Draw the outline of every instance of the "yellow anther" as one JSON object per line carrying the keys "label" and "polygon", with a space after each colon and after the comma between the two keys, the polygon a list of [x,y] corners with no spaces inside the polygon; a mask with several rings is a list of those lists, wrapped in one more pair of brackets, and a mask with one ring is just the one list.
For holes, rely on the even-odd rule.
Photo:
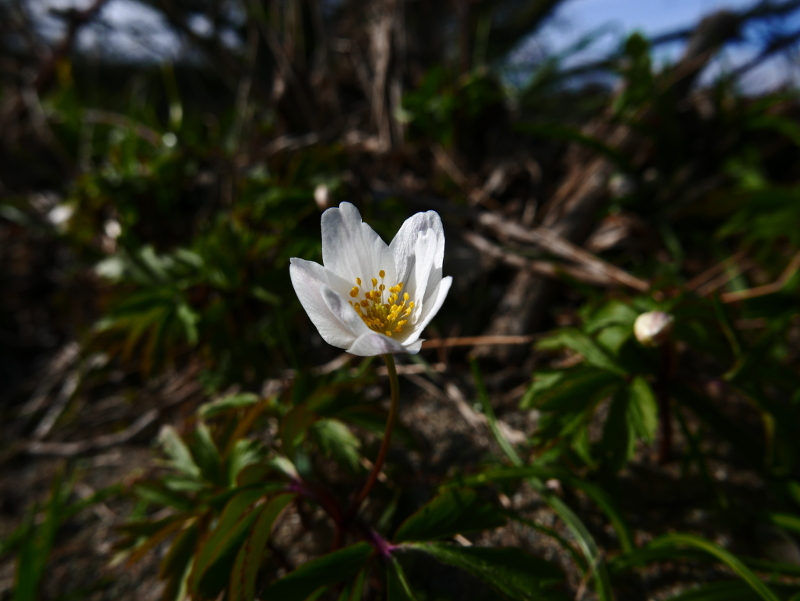
{"label": "yellow anther", "polygon": [[[388,287],[389,295],[385,299],[384,292],[388,289],[385,283],[378,284],[378,278],[371,278],[372,290],[361,290],[362,278],[355,278],[356,285],[350,291],[350,296],[356,300],[349,303],[368,327],[372,330],[390,337],[403,332],[404,328],[409,322],[408,318],[411,314],[415,303],[410,301],[409,293],[400,294],[405,284],[401,282]],[[382,281],[386,275],[385,270],[380,270],[378,274]]]}

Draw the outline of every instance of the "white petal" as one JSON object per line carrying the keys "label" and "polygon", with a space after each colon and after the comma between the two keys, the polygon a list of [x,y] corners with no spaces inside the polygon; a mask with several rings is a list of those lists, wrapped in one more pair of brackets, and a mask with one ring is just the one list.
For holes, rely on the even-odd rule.
{"label": "white petal", "polygon": [[414,330],[403,343],[408,344],[416,342],[426,327],[440,309],[448,293],[452,283],[452,277],[449,276],[442,279],[440,283],[430,296],[432,300],[425,307],[419,318],[419,320],[414,326]]}
{"label": "white petal", "polygon": [[355,310],[344,297],[330,288],[326,287],[322,289],[322,295],[324,303],[331,313],[336,317],[338,321],[344,325],[354,338],[372,331],[367,326]]}
{"label": "white petal", "polygon": [[290,277],[296,293],[304,309],[324,340],[333,346],[346,349],[352,344],[355,336],[342,321],[329,308],[324,299],[323,291],[330,290],[327,285],[327,275],[325,269],[316,263],[292,257],[290,267]]}
{"label": "white petal", "polygon": [[428,230],[418,236],[415,246],[415,259],[413,271],[409,279],[408,290],[411,298],[415,303],[415,312],[419,315],[425,310],[426,298],[430,295],[441,279],[441,269],[434,273],[438,242],[434,233]]}
{"label": "white petal", "polygon": [[360,356],[374,356],[386,354],[403,353],[407,352],[407,348],[402,345],[393,339],[379,333],[370,331],[371,332],[362,335],[357,338],[347,350],[349,353]]}
{"label": "white petal", "polygon": [[396,272],[394,258],[388,246],[368,224],[362,222],[360,214],[354,205],[343,201],[338,208],[330,208],[323,213],[321,222],[323,263],[326,268],[353,285],[356,277],[360,278],[365,282],[369,282],[371,278],[377,278],[380,270],[384,270],[386,274],[387,287],[393,286],[396,281]]}
{"label": "white petal", "polygon": [[406,350],[409,354],[416,354],[420,351],[423,340],[421,339],[408,345],[403,344]]}
{"label": "white petal", "polygon": [[424,213],[417,213],[405,221],[391,243],[390,248],[394,257],[399,281],[407,282],[413,269],[414,258],[416,250],[416,242],[420,235],[430,230],[435,234],[436,244],[433,263],[434,268],[442,269],[444,251],[444,234],[441,219],[435,211],[429,211]]}

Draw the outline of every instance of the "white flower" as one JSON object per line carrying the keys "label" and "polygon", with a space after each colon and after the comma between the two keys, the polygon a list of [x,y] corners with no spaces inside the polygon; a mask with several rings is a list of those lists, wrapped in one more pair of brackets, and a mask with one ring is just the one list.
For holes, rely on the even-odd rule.
{"label": "white flower", "polygon": [[420,334],[439,310],[452,284],[452,277],[443,278],[444,233],[439,215],[433,211],[415,214],[404,223],[388,246],[370,226],[362,222],[360,214],[354,205],[344,202],[337,208],[330,208],[323,213],[321,225],[323,265],[297,258],[291,258],[290,274],[294,288],[302,305],[325,341],[354,355],[365,356],[404,352],[417,353],[421,346]]}

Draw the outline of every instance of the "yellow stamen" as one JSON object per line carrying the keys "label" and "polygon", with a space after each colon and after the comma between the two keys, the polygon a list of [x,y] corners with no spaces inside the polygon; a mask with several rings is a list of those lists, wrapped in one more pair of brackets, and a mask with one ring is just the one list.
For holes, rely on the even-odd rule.
{"label": "yellow stamen", "polygon": [[[372,290],[361,290],[362,279],[355,278],[356,285],[351,289],[350,296],[356,300],[351,305],[367,326],[372,330],[390,337],[403,332],[414,309],[414,303],[407,292],[401,295],[404,286],[403,282],[399,282],[392,286],[388,287],[389,294],[384,302],[384,292],[388,288],[384,283],[378,284],[378,278],[371,278]],[[385,279],[387,273],[381,269],[378,273],[381,280]]]}

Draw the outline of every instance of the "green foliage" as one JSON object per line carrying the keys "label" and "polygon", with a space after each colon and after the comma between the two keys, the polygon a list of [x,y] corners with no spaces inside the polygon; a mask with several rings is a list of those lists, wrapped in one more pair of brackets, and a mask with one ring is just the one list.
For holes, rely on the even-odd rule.
{"label": "green foliage", "polygon": [[[800,228],[797,101],[790,93],[747,99],[724,81],[681,98],[681,70],[657,67],[650,42],[639,33],[629,36],[616,56],[585,70],[564,67],[596,37],[590,35],[561,56],[544,58],[515,91],[504,89],[497,61],[552,13],[559,1],[466,3],[458,34],[479,40],[460,68],[436,62],[393,74],[389,87],[352,99],[353,90],[326,89],[336,107],[311,116],[332,121],[328,130],[276,115],[294,109],[305,71],[316,72],[329,45],[311,43],[316,16],[301,2],[292,18],[251,8],[254,30],[266,36],[292,20],[300,26],[277,40],[309,63],[298,70],[260,58],[246,72],[292,75],[270,109],[259,106],[265,89],[246,78],[225,92],[225,110],[195,106],[170,65],[136,83],[141,89],[89,102],[64,65],[59,90],[40,99],[54,136],[75,166],[59,188],[69,219],[56,225],[22,193],[2,197],[0,220],[71,257],[64,276],[77,289],[85,279],[96,308],[71,312],[83,316],[69,336],[82,339],[84,353],[103,352],[115,374],[141,388],[172,370],[190,366],[212,401],[183,412],[185,422],[160,429],[158,464],[125,480],[134,515],[120,530],[117,559],[135,562],[158,553],[165,601],[307,599],[429,601],[437,597],[417,566],[446,566],[508,599],[623,598],[634,584],[650,594],[646,568],[702,564],[736,580],[690,582],[675,600],[798,598],[798,565],[774,560],[760,546],[723,548],[710,534],[665,534],[672,526],[634,496],[653,481],[669,490],[690,486],[695,495],[684,513],[701,515],[703,533],[718,528],[751,542],[751,516],[790,540],[800,533],[800,370],[797,350]],[[444,377],[417,356],[425,377],[448,393],[445,377],[474,388],[466,408],[483,415],[470,423],[481,443],[480,458],[433,460],[414,430],[421,414],[402,414],[387,461],[364,505],[353,504],[381,444],[387,414],[378,400],[386,386],[370,360],[349,359],[337,370],[299,306],[288,276],[289,258],[320,259],[319,210],[348,198],[360,203],[386,237],[415,204],[435,194],[448,228],[448,245],[489,211],[532,227],[545,226],[560,176],[585,156],[599,179],[607,178],[590,210],[602,227],[623,222],[620,243],[589,245],[604,260],[650,283],[647,292],[574,280],[563,282],[546,318],[557,325],[537,340],[528,361],[508,365],[451,352]],[[21,525],[0,544],[0,554],[16,554],[15,601],[37,599],[61,527],[80,509],[112,492],[71,503],[72,479],[58,478],[46,503],[30,506]],[[447,300],[461,305],[436,326],[443,337],[483,332],[509,273],[477,270],[471,260],[452,271],[479,277]],[[671,313],[675,328],[661,348],[644,347],[633,334],[636,316],[655,309]],[[498,528],[538,544],[543,536],[563,551],[565,571],[521,548],[496,545]],[[574,82],[597,70],[619,77],[615,92]],[[382,122],[377,140],[363,133],[382,117],[363,109],[372,102],[373,113],[390,108],[388,152]],[[558,260],[511,240],[504,251],[559,265]],[[355,40],[335,49],[361,68]],[[536,424],[510,442],[505,433],[518,423]],[[444,148],[453,165],[425,161]],[[392,53],[391,65],[413,59]],[[445,184],[432,175],[446,170]],[[614,192],[615,177],[627,185]]]}

